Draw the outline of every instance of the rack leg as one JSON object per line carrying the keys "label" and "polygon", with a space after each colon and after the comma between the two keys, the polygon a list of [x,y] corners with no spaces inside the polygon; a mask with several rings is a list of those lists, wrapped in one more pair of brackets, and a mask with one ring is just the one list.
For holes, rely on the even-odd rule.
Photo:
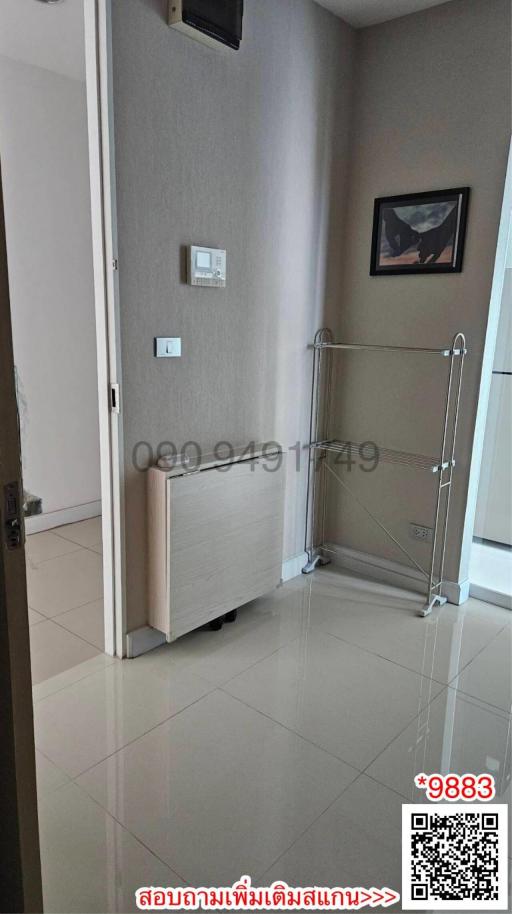
{"label": "rack leg", "polygon": [[433,608],[437,605],[441,606],[447,604],[447,598],[443,596],[435,594],[432,598],[429,603],[425,604],[421,609],[418,614],[421,617],[425,617],[431,614]]}
{"label": "rack leg", "polygon": [[309,560],[302,570],[302,574],[308,575],[314,571],[317,566],[324,566],[330,564],[330,560],[324,556],[318,553],[314,554]]}

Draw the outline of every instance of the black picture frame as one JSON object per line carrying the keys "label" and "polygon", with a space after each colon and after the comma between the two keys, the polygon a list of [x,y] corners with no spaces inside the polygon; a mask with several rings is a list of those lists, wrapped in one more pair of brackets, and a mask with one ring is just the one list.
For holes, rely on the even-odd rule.
{"label": "black picture frame", "polygon": [[462,271],[470,188],[462,187],[453,189],[415,193],[376,198],[374,208],[370,272],[370,276],[457,273]]}

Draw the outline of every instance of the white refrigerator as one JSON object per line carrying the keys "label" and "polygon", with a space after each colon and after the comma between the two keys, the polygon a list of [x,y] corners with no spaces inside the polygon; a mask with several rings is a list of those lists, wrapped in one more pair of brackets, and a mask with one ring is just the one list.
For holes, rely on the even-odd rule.
{"label": "white refrigerator", "polygon": [[479,488],[474,536],[492,542],[512,546],[512,267],[506,270],[497,346],[494,364],[484,444],[484,453]]}

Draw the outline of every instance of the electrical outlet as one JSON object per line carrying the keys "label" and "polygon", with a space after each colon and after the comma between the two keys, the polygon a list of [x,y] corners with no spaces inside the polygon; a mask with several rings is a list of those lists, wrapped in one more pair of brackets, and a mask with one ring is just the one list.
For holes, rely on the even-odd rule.
{"label": "electrical outlet", "polygon": [[425,526],[412,523],[410,523],[409,528],[411,537],[416,540],[432,543],[433,533],[433,529]]}

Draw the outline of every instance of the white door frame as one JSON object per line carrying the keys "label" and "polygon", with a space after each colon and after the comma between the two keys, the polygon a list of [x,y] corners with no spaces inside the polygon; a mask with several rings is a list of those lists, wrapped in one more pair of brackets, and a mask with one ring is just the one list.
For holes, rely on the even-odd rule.
{"label": "white door frame", "polygon": [[469,579],[470,562],[484,444],[485,433],[489,403],[493,368],[501,308],[509,242],[512,232],[512,142],[511,140],[505,184],[489,310],[482,366],[469,479],[458,581],[471,583]]}
{"label": "white door frame", "polygon": [[[112,107],[111,0],[84,0],[86,73],[93,251],[98,377],[102,510],[105,636],[105,652],[123,658],[126,654],[126,591],[125,587],[123,429],[120,399],[121,378],[115,177]],[[112,401],[113,385],[116,396],[115,407]]]}

